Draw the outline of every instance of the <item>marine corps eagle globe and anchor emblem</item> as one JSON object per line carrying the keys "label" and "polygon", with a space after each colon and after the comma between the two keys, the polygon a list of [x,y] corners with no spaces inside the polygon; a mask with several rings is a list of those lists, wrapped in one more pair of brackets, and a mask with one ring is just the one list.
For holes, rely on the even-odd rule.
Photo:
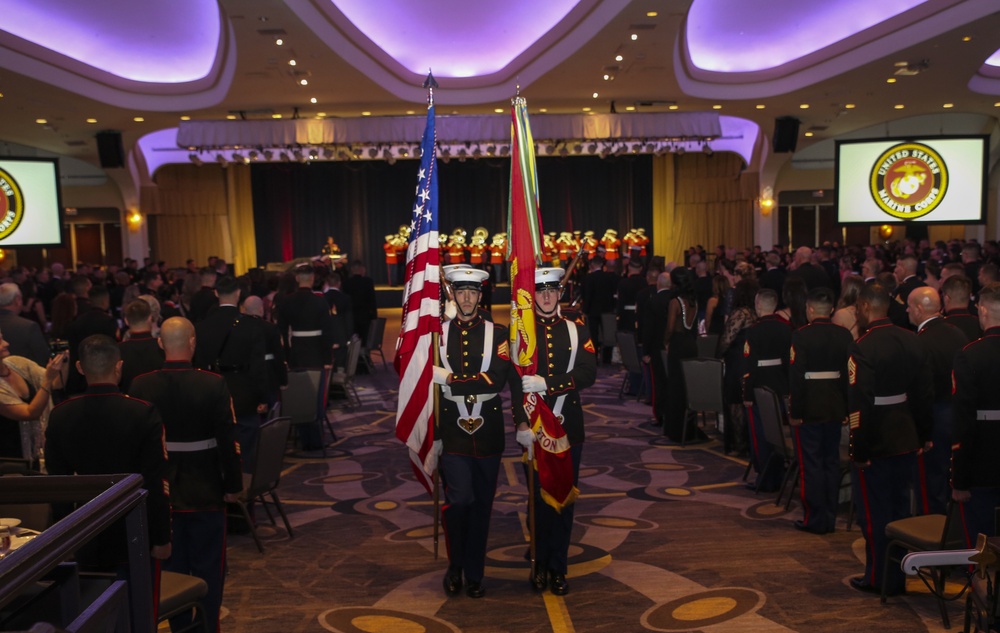
{"label": "marine corps eagle globe and anchor emblem", "polygon": [[918,218],[929,214],[939,205],[946,195],[949,182],[947,166],[936,151],[923,143],[907,142],[892,146],[882,154],[872,167],[870,178],[870,191],[876,204],[887,214],[895,218],[906,220]]}
{"label": "marine corps eagle globe and anchor emblem", "polygon": [[24,200],[22,192],[15,179],[2,169],[0,169],[0,242],[12,235],[19,226],[23,218],[24,212]]}

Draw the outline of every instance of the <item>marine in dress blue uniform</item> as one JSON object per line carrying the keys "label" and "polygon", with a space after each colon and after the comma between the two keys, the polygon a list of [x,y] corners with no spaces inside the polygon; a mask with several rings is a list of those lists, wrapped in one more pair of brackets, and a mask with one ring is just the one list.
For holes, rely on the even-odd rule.
{"label": "marine in dress blue uniform", "polygon": [[747,329],[743,352],[746,370],[743,383],[743,401],[752,411],[750,419],[752,441],[752,456],[758,476],[753,486],[756,491],[777,491],[784,476],[783,463],[777,468],[768,468],[768,463],[774,461],[774,449],[766,440],[758,408],[754,403],[754,388],[767,387],[774,391],[782,402],[788,395],[789,354],[791,345],[792,328],[789,323],[775,314],[778,298],[772,289],[761,289],[755,297],[755,309],[760,318]]}
{"label": "marine in dress blue uniform", "polygon": [[[239,448],[230,392],[224,378],[218,374],[196,369],[191,363],[195,347],[195,328],[186,318],[174,317],[164,322],[160,335],[167,358],[162,369],[139,376],[132,382],[131,395],[154,404],[162,416],[166,447],[169,459],[167,471],[171,494],[173,532],[171,557],[162,565],[164,570],[201,577],[208,584],[208,594],[202,599],[206,620],[212,630],[217,630],[224,589],[225,567],[226,501],[235,502],[243,487]],[[190,623],[190,613],[171,619],[171,627],[176,630]]]}
{"label": "marine in dress blue uniform", "polygon": [[933,428],[931,436],[931,447],[918,455],[918,508],[921,514],[945,514],[951,497],[950,484],[952,429],[951,394],[951,379],[954,356],[970,341],[964,332],[943,319],[940,314],[940,298],[938,292],[928,287],[917,287],[909,293],[907,310],[910,321],[916,328],[919,340],[927,351],[933,378]]}
{"label": "marine in dress blue uniform", "polygon": [[464,576],[466,594],[476,599],[485,595],[483,580],[490,519],[501,457],[505,443],[504,412],[499,394],[508,382],[511,372],[506,329],[483,319],[477,308],[481,294],[481,284],[489,274],[485,271],[469,268],[453,268],[445,274],[454,291],[457,315],[443,326],[440,355],[441,365],[434,368],[434,380],[442,389],[434,449],[440,452],[440,471],[445,493],[445,504],[442,510],[449,560],[449,566],[443,581],[445,592],[454,596],[462,589]]}
{"label": "marine in dress blue uniform", "polygon": [[1000,355],[1000,284],[992,283],[981,290],[977,309],[984,332],[981,338],[970,343],[955,356],[953,370],[954,391],[952,399],[954,429],[952,495],[955,500],[962,503],[962,514],[970,546],[974,546],[978,533],[996,537],[995,510],[1000,504],[1000,471],[997,467],[997,457],[1000,453]]}
{"label": "marine in dress blue uniform", "polygon": [[[524,376],[520,384],[515,381],[511,392],[520,444],[526,431],[531,436],[522,404],[524,392],[541,393],[545,401],[562,424],[570,445],[574,487],[577,483],[585,433],[583,412],[579,391],[592,385],[596,378],[596,356],[589,332],[583,320],[571,321],[561,316],[559,311],[560,281],[565,272],[560,268],[538,268],[535,273],[535,320],[538,345],[537,372],[536,376]],[[536,567],[532,574],[532,584],[539,591],[548,586],[555,595],[564,595],[569,590],[566,577],[575,503],[568,505],[560,513],[543,501],[540,486],[535,485],[535,513]]]}
{"label": "marine in dress blue uniform", "polygon": [[866,541],[866,562],[864,576],[851,579],[851,585],[861,591],[879,593],[884,581],[886,594],[900,594],[905,588],[904,576],[898,565],[889,565],[887,578],[882,578],[888,540],[884,532],[887,523],[910,516],[910,497],[917,454],[929,442],[932,428],[931,408],[933,391],[930,365],[925,350],[914,332],[892,325],[887,316],[891,299],[882,285],[875,283],[862,288],[858,301],[859,327],[868,331],[852,345],[848,361],[850,448],[852,463],[852,488],[857,520]]}
{"label": "marine in dress blue uniform", "polygon": [[789,398],[789,413],[800,469],[800,495],[803,508],[803,518],[795,523],[797,529],[820,534],[834,532],[841,479],[840,452],[841,434],[847,415],[847,361],[853,339],[849,330],[833,323],[830,318],[835,304],[832,292],[824,287],[809,292],[806,309],[809,324],[793,332],[790,354]]}
{"label": "marine in dress blue uniform", "polygon": [[278,328],[285,340],[288,364],[291,369],[313,369],[331,365],[333,361],[333,323],[331,317],[330,306],[326,299],[312,290],[314,274],[310,265],[304,265],[297,268],[295,274],[299,286],[296,292],[283,298],[277,309],[277,322]]}

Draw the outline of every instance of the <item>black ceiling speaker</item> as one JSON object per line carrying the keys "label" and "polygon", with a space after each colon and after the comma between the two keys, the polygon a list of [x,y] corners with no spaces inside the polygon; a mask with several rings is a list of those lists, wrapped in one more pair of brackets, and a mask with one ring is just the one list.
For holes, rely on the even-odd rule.
{"label": "black ceiling speaker", "polygon": [[772,147],[775,153],[781,153],[794,152],[796,148],[800,120],[791,116],[783,116],[775,119]]}
{"label": "black ceiling speaker", "polygon": [[96,138],[100,164],[101,168],[117,168],[124,167],[125,161],[125,154],[122,139],[121,132],[110,130],[98,132]]}

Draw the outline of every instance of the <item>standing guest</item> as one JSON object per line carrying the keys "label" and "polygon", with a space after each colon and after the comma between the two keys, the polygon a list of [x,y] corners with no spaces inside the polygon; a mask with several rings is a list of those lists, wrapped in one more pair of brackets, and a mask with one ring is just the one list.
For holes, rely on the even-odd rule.
{"label": "standing guest", "polygon": [[273,323],[263,319],[263,300],[257,296],[250,296],[244,300],[241,308],[244,314],[254,319],[259,325],[264,334],[265,342],[265,359],[268,371],[267,390],[267,401],[269,408],[280,400],[281,389],[288,385],[288,369],[283,345],[278,327]]}
{"label": "standing guest", "polygon": [[0,329],[5,335],[10,347],[10,355],[28,358],[39,365],[44,365],[48,362],[50,355],[49,347],[41,328],[37,322],[24,318],[20,314],[22,310],[22,293],[16,283],[2,283],[0,287]]}
{"label": "standing guest", "polygon": [[965,276],[968,277],[973,284],[973,294],[977,296],[980,288],[979,281],[979,269],[982,264],[981,257],[981,249],[979,244],[975,242],[967,242],[961,249],[961,263],[965,270]]}
{"label": "standing guest", "polygon": [[743,389],[743,402],[745,407],[751,411],[749,422],[753,462],[757,473],[757,478],[753,486],[755,490],[768,492],[777,491],[784,476],[784,463],[776,469],[767,467],[773,461],[774,449],[767,440],[754,395],[754,389],[766,387],[775,392],[782,401],[789,394],[788,377],[792,329],[788,322],[776,315],[777,296],[772,289],[763,288],[756,293],[754,309],[759,319],[747,329],[743,350],[744,362]]}
{"label": "standing guest", "polygon": [[906,312],[907,302],[909,295],[914,289],[927,285],[917,277],[916,273],[918,265],[918,259],[913,254],[905,254],[898,259],[893,274],[898,284],[891,296],[892,300],[901,307],[890,311],[890,315],[895,325],[909,329],[914,327]]}
{"label": "standing guest", "polygon": [[193,364],[200,369],[207,369],[222,374],[229,388],[237,423],[237,435],[244,455],[243,464],[244,472],[253,473],[261,417],[267,410],[267,375],[265,339],[255,321],[241,314],[238,307],[240,292],[239,284],[233,277],[223,277],[216,283],[219,305],[195,327],[197,342]]}
{"label": "standing guest", "polygon": [[314,273],[311,265],[302,265],[296,268],[295,277],[298,287],[295,293],[284,298],[278,306],[277,317],[278,330],[284,336],[289,367],[293,369],[321,368],[332,363],[333,328],[329,303],[321,296],[313,291]]}
{"label": "standing guest", "polygon": [[977,308],[984,335],[961,350],[954,358],[954,394],[952,399],[954,426],[952,498],[964,505],[963,515],[969,546],[974,546],[978,533],[996,537],[995,509],[1000,506],[1000,470],[995,466],[1000,449],[1000,389],[1000,363],[996,362],[1000,354],[1000,284],[993,283],[981,289]]}
{"label": "standing guest", "polygon": [[669,303],[664,336],[667,352],[667,399],[664,426],[664,435],[676,442],[680,442],[686,435],[687,441],[707,441],[707,437],[697,425],[695,420],[687,416],[687,400],[685,383],[682,368],[682,360],[697,357],[697,331],[695,325],[697,306],[693,284],[693,276],[688,268],[678,267],[672,270],[670,274],[673,295]]}
{"label": "standing guest", "polygon": [[76,317],[76,304],[75,297],[71,294],[63,292],[58,295],[53,299],[49,336],[50,340],[60,340],[65,341],[68,336],[69,326]]}
{"label": "standing guest", "polygon": [[[132,382],[131,395],[154,404],[162,417],[165,444],[168,456],[167,478],[171,495],[172,553],[162,566],[164,570],[191,575],[205,580],[209,591],[202,600],[209,629],[218,631],[225,576],[225,540],[226,526],[225,503],[235,503],[243,487],[239,447],[236,437],[232,400],[225,380],[219,375],[195,369],[191,363],[195,351],[196,335],[194,326],[186,318],[174,317],[165,322],[159,339],[166,357],[162,369],[138,377]],[[171,618],[171,629],[177,630],[191,623],[191,613]]]}
{"label": "standing guest", "polygon": [[931,435],[932,446],[918,455],[918,502],[922,514],[945,514],[950,496],[950,486],[949,482],[951,463],[952,429],[951,400],[952,385],[951,380],[954,356],[970,341],[962,331],[942,318],[939,294],[933,288],[924,286],[913,289],[908,296],[908,316],[928,354],[933,378],[933,429]]}
{"label": "standing guest", "polygon": [[848,330],[834,324],[830,318],[834,302],[833,294],[829,289],[820,288],[810,291],[807,301],[808,325],[793,332],[790,359],[789,389],[790,393],[790,423],[800,461],[800,493],[804,517],[794,523],[797,529],[819,534],[834,532],[836,523],[836,513],[842,476],[840,462],[841,429],[847,416],[847,364],[852,337]]}
{"label": "standing guest", "polygon": [[646,302],[646,308],[648,324],[643,328],[644,336],[642,343],[643,353],[643,362],[650,368],[652,376],[652,405],[654,417],[654,426],[662,426],[667,414],[668,390],[668,380],[666,366],[663,361],[663,353],[666,349],[665,329],[662,325],[666,323],[672,297],[670,273],[663,272],[657,276],[656,291]]}
{"label": "standing guest", "polygon": [[[786,279],[782,291],[782,300],[785,306],[783,309],[776,311],[777,315],[789,323],[794,330],[807,324],[806,309],[806,299],[810,288],[803,278],[789,275]],[[828,286],[815,286],[819,287],[830,287]]]}
{"label": "standing guest", "polygon": [[164,320],[177,316],[183,316],[179,301],[179,295],[176,285],[172,284],[164,284],[159,289],[157,293],[157,298],[161,306],[161,318]]}
{"label": "standing guest", "polygon": [[[523,446],[533,446],[534,438],[522,405],[524,393],[538,393],[556,416],[561,419],[568,443],[573,472],[573,486],[577,486],[585,433],[583,410],[580,400],[580,390],[592,385],[596,378],[596,357],[589,333],[582,321],[569,321],[559,313],[560,281],[565,272],[560,268],[538,268],[535,272],[536,339],[538,343],[537,374],[523,376],[521,382],[513,381],[511,394],[517,426],[517,441]],[[554,595],[565,595],[569,589],[566,577],[568,566],[568,553],[574,520],[575,502],[558,511],[543,500],[540,485],[536,485],[534,497],[534,531],[536,547],[536,566],[532,573],[532,586],[539,592],[547,586]]]}
{"label": "standing guest", "polygon": [[354,331],[353,316],[353,309],[350,297],[341,290],[342,280],[340,273],[333,271],[328,276],[324,297],[329,305],[332,324],[332,340],[334,367],[346,368],[347,356],[347,343]]}
{"label": "standing guest", "polygon": [[726,296],[731,290],[731,286],[728,277],[717,273],[712,279],[712,293],[706,304],[705,321],[705,330],[707,334],[722,335],[725,323],[725,317],[723,304]]}
{"label": "standing guest", "polygon": [[81,315],[89,309],[90,305],[89,292],[93,284],[88,276],[81,274],[77,274],[71,281],[69,285],[70,290],[76,299],[77,307],[77,316]]}
{"label": "standing guest", "polygon": [[28,275],[24,281],[18,284],[21,291],[21,316],[26,319],[35,322],[44,330],[47,323],[46,315],[44,305],[38,297],[36,281],[33,276]]}
{"label": "standing guest", "polygon": [[[637,300],[639,292],[648,285],[642,270],[643,265],[641,260],[629,258],[627,266],[627,276],[619,279],[617,285],[615,310],[617,322],[617,331],[635,333],[638,309]],[[641,396],[642,372],[629,372],[627,395]],[[638,337],[634,335],[635,346],[634,353],[638,356]]]}
{"label": "standing guest", "polygon": [[850,585],[860,591],[878,594],[883,589],[888,596],[903,593],[906,584],[899,565],[888,565],[888,576],[882,578],[888,540],[885,529],[889,522],[910,516],[910,497],[917,452],[929,443],[932,427],[932,378],[926,352],[915,333],[893,325],[888,318],[891,296],[881,284],[870,284],[863,289],[858,300],[859,327],[867,332],[852,345],[848,368],[853,500],[856,506],[856,517],[865,539],[866,562],[864,576],[851,578]]}
{"label": "standing guest", "polygon": [[807,291],[819,287],[825,287],[829,288],[833,285],[826,272],[821,266],[812,263],[812,249],[806,246],[796,248],[793,265],[793,269],[788,272],[787,278],[801,278],[805,283]]}
{"label": "standing guest", "polygon": [[970,311],[970,304],[972,285],[971,281],[963,275],[955,275],[945,279],[940,288],[940,293],[944,311],[944,317],[946,321],[962,330],[970,341],[974,341],[982,336],[983,332],[978,315]]}
{"label": "standing guest", "polygon": [[784,303],[781,297],[787,272],[780,268],[780,257],[777,252],[771,251],[765,257],[765,265],[766,269],[759,279],[761,288],[768,288],[774,290],[779,299],[778,310],[785,308]]}
{"label": "standing guest", "polygon": [[603,347],[603,341],[609,336],[603,330],[603,314],[612,312],[615,304],[614,294],[617,284],[617,277],[611,273],[604,271],[605,261],[603,257],[597,255],[590,259],[588,272],[582,282],[582,304],[583,312],[587,318],[588,326],[592,334],[602,346],[602,356],[603,362],[608,363],[611,359],[611,347]]}
{"label": "standing guest", "polygon": [[714,276],[708,274],[708,263],[699,259],[689,268],[693,269],[695,276],[693,281],[698,309],[698,320],[702,321],[706,320],[707,308],[712,292]]}
{"label": "standing guest", "polygon": [[119,386],[123,393],[129,393],[133,379],[138,376],[162,368],[164,360],[164,352],[156,338],[152,336],[153,314],[149,304],[141,299],[136,299],[125,306],[124,319],[129,328],[127,339],[118,344],[122,361],[121,379]]}
{"label": "standing guest", "polygon": [[489,275],[486,271],[472,268],[448,270],[446,277],[454,291],[457,317],[444,324],[441,339],[441,366],[434,367],[434,382],[442,386],[439,432],[434,449],[440,453],[441,476],[445,491],[445,503],[442,513],[447,539],[449,566],[443,581],[446,594],[455,595],[462,589],[464,576],[466,594],[475,599],[486,594],[482,584],[491,512],[505,440],[504,413],[500,394],[512,374],[506,329],[483,319],[478,309],[482,283]]}
{"label": "standing guest", "polygon": [[832,322],[848,330],[855,341],[859,336],[857,309],[856,303],[859,295],[865,284],[864,280],[859,275],[849,275],[843,279],[840,299],[837,304],[837,309],[833,315]]}
{"label": "standing guest", "polygon": [[215,290],[215,287],[218,281],[218,276],[216,272],[213,268],[203,268],[200,273],[200,279],[201,287],[193,295],[190,300],[190,307],[186,317],[196,325],[202,320],[206,318],[209,313],[219,302],[219,298]]}
{"label": "standing guest", "polygon": [[371,322],[377,318],[377,299],[373,280],[366,275],[366,268],[360,260],[354,260],[350,266],[350,275],[342,284],[343,291],[350,296],[353,308],[354,333],[358,335],[363,344],[366,342]]}
{"label": "standing guest", "polygon": [[120,337],[117,320],[110,315],[110,299],[107,287],[100,285],[89,287],[87,301],[81,302],[77,296],[77,309],[82,310],[68,327],[67,338],[69,345],[70,368],[67,375],[66,393],[71,396],[86,391],[86,382],[82,374],[78,370],[76,362],[78,358],[78,348],[82,341],[89,336],[96,334],[102,334],[116,340]]}
{"label": "standing guest", "polygon": [[42,430],[46,424],[51,406],[51,391],[61,387],[65,376],[66,353],[58,354],[50,360],[44,368],[27,358],[12,355],[7,340],[0,333],[0,457],[24,458],[33,460],[39,455],[42,444]]}
{"label": "standing guest", "polygon": [[[117,345],[113,338],[100,334],[87,337],[80,345],[78,367],[87,380],[86,394],[65,401],[52,410],[46,432],[46,464],[49,475],[84,475],[134,473],[142,475],[146,497],[146,510],[152,559],[162,560],[171,557],[169,488],[166,481],[166,458],[160,414],[152,404],[121,394],[117,386],[120,379],[121,362]],[[124,520],[120,520],[77,552],[77,558],[86,566],[108,571],[119,571],[127,562]],[[154,591],[157,586],[158,565],[154,565]]]}
{"label": "standing guest", "polygon": [[742,377],[745,373],[743,352],[747,329],[756,322],[755,298],[759,288],[757,279],[746,279],[738,281],[733,289],[732,308],[726,320],[723,332],[717,348],[716,357],[723,358],[725,366],[723,397],[726,408],[725,428],[727,432],[728,447],[739,456],[748,454],[750,438],[747,423],[747,413],[743,404]]}

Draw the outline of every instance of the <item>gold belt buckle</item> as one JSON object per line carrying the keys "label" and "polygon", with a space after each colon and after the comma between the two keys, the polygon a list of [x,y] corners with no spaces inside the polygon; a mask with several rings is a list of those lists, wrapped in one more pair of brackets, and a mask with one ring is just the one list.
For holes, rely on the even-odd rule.
{"label": "gold belt buckle", "polygon": [[477,417],[463,418],[459,417],[457,421],[460,428],[470,435],[474,433],[482,426],[484,422],[482,417]]}

